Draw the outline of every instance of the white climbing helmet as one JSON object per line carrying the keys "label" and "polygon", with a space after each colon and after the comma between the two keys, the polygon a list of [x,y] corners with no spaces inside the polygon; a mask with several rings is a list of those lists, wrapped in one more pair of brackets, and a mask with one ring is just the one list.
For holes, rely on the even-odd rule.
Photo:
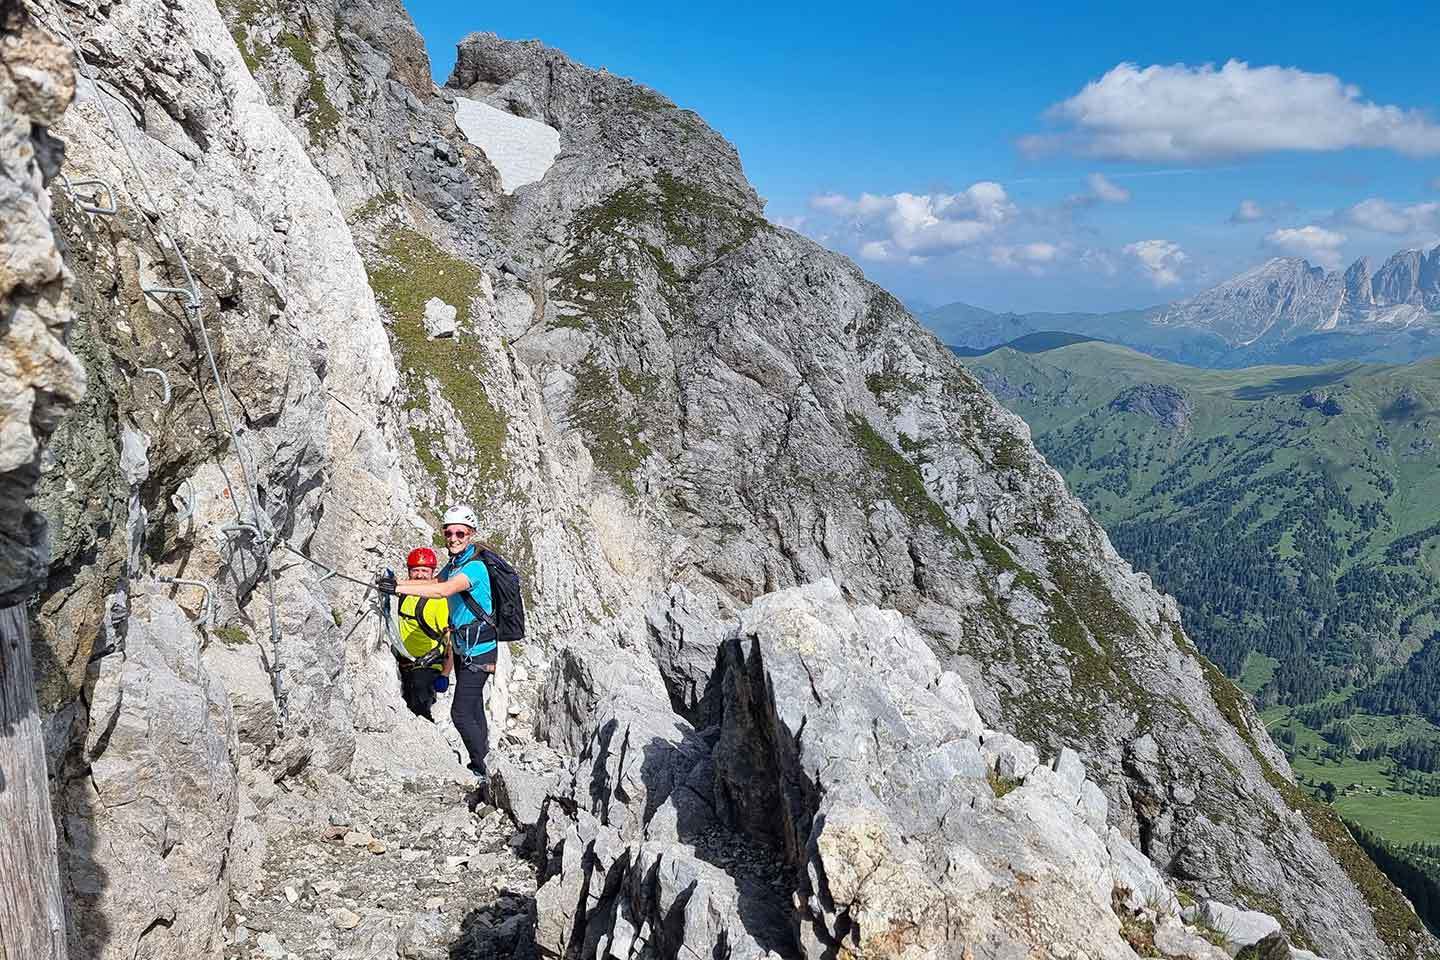
{"label": "white climbing helmet", "polygon": [[467,526],[473,530],[478,529],[478,521],[473,509],[466,505],[455,505],[446,510],[443,517],[443,525],[458,524]]}

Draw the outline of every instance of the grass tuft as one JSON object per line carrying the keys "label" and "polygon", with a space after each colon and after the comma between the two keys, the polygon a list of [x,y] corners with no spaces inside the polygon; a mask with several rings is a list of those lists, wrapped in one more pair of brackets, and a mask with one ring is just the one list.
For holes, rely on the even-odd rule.
{"label": "grass tuft", "polygon": [[247,631],[237,626],[223,626],[212,629],[211,633],[225,645],[232,648],[249,643],[251,639]]}
{"label": "grass tuft", "polygon": [[[428,340],[423,323],[425,303],[434,296],[457,308],[457,329],[464,331],[471,321],[472,301],[479,295],[482,275],[480,269],[443,251],[429,238],[409,228],[395,228],[386,233],[374,262],[369,265],[370,282],[377,298],[394,320],[393,334],[405,381],[407,411],[428,411],[428,384],[437,382],[441,396],[451,405],[479,459],[475,471],[466,480],[473,485],[498,481],[507,474],[503,448],[507,432],[506,417],[490,403],[481,382],[488,371],[482,351],[465,348],[463,339]],[[439,430],[429,426],[412,426],[411,433],[421,462],[445,500],[470,491],[456,488],[439,455],[444,439]]]}
{"label": "grass tuft", "polygon": [[1001,775],[994,768],[987,770],[986,778],[996,799],[1002,798],[1020,786],[1022,781],[1018,779]]}
{"label": "grass tuft", "polygon": [[958,539],[960,534],[947,513],[930,495],[917,468],[878,433],[870,423],[861,416],[849,414],[849,422],[852,438],[860,449],[867,463],[878,476],[881,497],[892,503],[906,516],[918,524],[928,524],[945,534]]}

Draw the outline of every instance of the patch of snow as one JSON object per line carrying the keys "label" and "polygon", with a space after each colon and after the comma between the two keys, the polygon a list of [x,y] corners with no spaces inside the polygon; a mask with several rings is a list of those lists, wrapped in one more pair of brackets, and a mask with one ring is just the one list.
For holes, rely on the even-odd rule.
{"label": "patch of snow", "polygon": [[499,173],[503,192],[510,194],[523,185],[539,181],[553,164],[560,148],[560,137],[557,130],[540,121],[519,117],[476,100],[456,96],[456,123],[469,141],[483,151]]}

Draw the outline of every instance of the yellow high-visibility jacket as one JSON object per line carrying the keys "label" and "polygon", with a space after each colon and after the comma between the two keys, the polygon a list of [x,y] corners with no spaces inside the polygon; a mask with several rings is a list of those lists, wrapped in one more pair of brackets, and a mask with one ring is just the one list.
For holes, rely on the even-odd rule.
{"label": "yellow high-visibility jacket", "polygon": [[[446,600],[411,596],[400,597],[398,625],[401,641],[407,653],[416,658],[423,657],[440,647],[443,651],[444,636],[448,625],[448,605]],[[443,655],[434,664],[435,670],[443,669]]]}

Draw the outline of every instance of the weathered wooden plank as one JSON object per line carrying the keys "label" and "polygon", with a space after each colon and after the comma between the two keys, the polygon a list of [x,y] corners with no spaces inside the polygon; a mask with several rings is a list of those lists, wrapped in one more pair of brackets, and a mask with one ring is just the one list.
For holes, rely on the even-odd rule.
{"label": "weathered wooden plank", "polygon": [[27,618],[23,606],[0,608],[0,960],[65,960],[67,952],[56,840],[36,695]]}

